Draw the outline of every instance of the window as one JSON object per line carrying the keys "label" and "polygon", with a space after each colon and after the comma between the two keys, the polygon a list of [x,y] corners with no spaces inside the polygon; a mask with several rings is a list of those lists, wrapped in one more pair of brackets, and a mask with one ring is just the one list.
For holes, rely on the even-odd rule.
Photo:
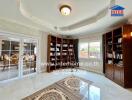
{"label": "window", "polygon": [[80,43],[79,46],[79,58],[95,58],[99,59],[100,57],[100,42],[88,42],[90,43],[86,42],[84,43]]}
{"label": "window", "polygon": [[80,48],[79,53],[79,57],[82,58],[88,58],[88,43],[80,43],[79,48]]}
{"label": "window", "polygon": [[89,58],[100,58],[100,42],[90,42],[89,45]]}

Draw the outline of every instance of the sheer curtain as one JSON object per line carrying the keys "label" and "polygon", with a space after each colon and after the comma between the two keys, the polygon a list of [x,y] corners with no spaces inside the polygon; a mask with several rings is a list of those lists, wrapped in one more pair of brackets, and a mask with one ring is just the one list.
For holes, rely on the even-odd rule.
{"label": "sheer curtain", "polygon": [[103,72],[103,67],[102,52],[102,40],[101,36],[97,38],[84,38],[79,40],[79,62],[80,68],[86,70],[95,72],[100,73],[102,74]]}

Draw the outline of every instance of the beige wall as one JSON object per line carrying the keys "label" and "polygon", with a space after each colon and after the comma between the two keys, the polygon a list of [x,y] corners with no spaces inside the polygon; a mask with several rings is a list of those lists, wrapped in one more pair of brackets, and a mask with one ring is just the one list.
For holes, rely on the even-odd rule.
{"label": "beige wall", "polygon": [[46,33],[33,28],[27,27],[13,22],[1,19],[0,20],[0,32],[4,32],[4,34],[12,34],[16,36],[23,36],[34,37],[38,39],[39,41],[39,52],[38,52],[40,56],[39,59],[40,63],[39,61],[39,64],[41,68],[42,69],[38,69],[42,71],[43,68],[45,71],[46,66],[43,66],[42,62],[43,63],[47,61],[47,35]]}

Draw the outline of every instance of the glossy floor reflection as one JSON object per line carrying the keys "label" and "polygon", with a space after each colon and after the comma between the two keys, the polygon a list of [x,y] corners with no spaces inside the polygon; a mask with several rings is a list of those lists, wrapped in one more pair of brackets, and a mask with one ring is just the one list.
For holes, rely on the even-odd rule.
{"label": "glossy floor reflection", "polygon": [[[16,80],[9,82],[1,84],[0,85],[0,100],[9,100],[10,97],[10,100],[22,100],[22,98],[26,97],[36,92],[37,91],[41,90],[48,87],[57,82],[64,79],[65,78],[72,75],[80,77],[86,80],[92,81],[93,82],[92,85],[89,89],[90,89],[90,93],[88,94],[93,94],[94,92],[94,95],[89,98],[93,99],[91,98],[95,98],[97,99],[95,100],[99,100],[95,97],[99,97],[100,96],[100,100],[132,100],[132,90],[130,89],[128,90],[123,88],[106,78],[102,75],[101,75],[94,73],[81,70],[77,71],[71,72],[71,70],[58,70],[60,71],[55,71],[51,73],[46,73],[46,72],[34,75],[35,76],[26,77],[22,79]],[[98,94],[99,92],[97,91],[100,91],[100,94],[99,96]]]}
{"label": "glossy floor reflection", "polygon": [[59,81],[50,86],[35,93],[23,99],[24,100],[100,100],[100,88],[97,87],[91,84],[94,83],[88,80],[83,79],[83,78],[78,77],[71,75],[73,76],[70,76]]}

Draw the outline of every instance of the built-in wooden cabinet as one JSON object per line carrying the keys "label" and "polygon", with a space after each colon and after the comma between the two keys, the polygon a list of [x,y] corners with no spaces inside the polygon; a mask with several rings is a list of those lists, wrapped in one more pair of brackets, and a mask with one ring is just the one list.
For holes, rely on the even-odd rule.
{"label": "built-in wooden cabinet", "polygon": [[105,66],[106,71],[105,75],[110,79],[112,80],[113,78],[114,72],[113,74],[114,70],[113,64],[107,64],[105,65],[106,67]]}
{"label": "built-in wooden cabinet", "polygon": [[78,39],[64,38],[54,36],[50,35],[48,37],[48,43],[47,58],[48,65],[47,66],[47,71],[50,72],[57,69],[76,67],[78,67],[78,47],[77,49],[78,45]]}
{"label": "built-in wooden cabinet", "polygon": [[132,55],[132,25],[128,24],[117,28],[109,32],[104,34],[103,37],[103,63],[105,76],[118,84],[122,86],[127,88],[132,87]]}
{"label": "built-in wooden cabinet", "polygon": [[124,68],[119,66],[114,65],[114,71],[113,76],[114,74],[113,78],[115,82],[123,86],[124,86]]}

